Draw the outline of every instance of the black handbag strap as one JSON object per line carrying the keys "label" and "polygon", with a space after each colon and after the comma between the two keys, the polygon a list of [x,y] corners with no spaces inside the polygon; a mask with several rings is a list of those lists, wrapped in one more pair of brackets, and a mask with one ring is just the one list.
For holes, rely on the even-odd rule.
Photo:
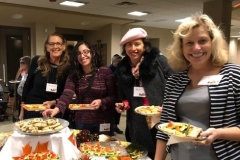
{"label": "black handbag strap", "polygon": [[96,73],[98,72],[96,71],[94,71],[91,77],[91,79],[85,92],[81,98],[81,101],[79,102],[83,103],[83,102],[88,94],[89,94],[89,92],[94,81]]}
{"label": "black handbag strap", "polygon": [[159,70],[161,70],[161,71],[163,74],[166,80],[167,78],[168,80],[168,75],[167,74],[163,69],[163,68],[158,60],[157,61],[157,62]]}

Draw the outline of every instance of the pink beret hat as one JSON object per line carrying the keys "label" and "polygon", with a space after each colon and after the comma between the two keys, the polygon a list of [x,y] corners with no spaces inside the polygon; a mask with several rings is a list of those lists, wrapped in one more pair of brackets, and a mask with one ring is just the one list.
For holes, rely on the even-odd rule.
{"label": "pink beret hat", "polygon": [[133,28],[129,30],[123,37],[120,42],[120,46],[122,46],[128,42],[129,42],[136,39],[145,38],[147,37],[147,33],[144,29],[140,28]]}

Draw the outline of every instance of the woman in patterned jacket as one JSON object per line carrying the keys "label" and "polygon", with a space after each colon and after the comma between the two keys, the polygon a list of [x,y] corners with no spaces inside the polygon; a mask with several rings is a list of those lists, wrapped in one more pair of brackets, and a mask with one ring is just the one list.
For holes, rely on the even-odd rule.
{"label": "woman in patterned jacket", "polygon": [[76,110],[74,116],[76,128],[81,130],[86,129],[93,133],[104,134],[111,135],[110,127],[110,123],[112,122],[114,114],[114,104],[116,101],[116,81],[114,76],[111,70],[107,66],[103,66],[102,62],[101,57],[93,46],[89,43],[85,41],[80,41],[75,45],[72,59],[71,60],[71,64],[70,73],[66,81],[65,87],[62,95],[57,101],[57,103],[54,109],[49,109],[44,111],[43,114],[44,117],[50,116],[51,117],[55,116],[56,114],[60,112],[64,114],[68,106],[72,101],[74,93],[76,94],[76,103],[81,104],[89,104],[92,109],[88,110]]}
{"label": "woman in patterned jacket", "polygon": [[170,137],[160,131],[157,134],[157,140],[155,160],[165,160],[166,154],[166,149],[171,152],[171,156],[173,160],[227,160],[240,159],[240,88],[239,84],[240,78],[240,66],[228,63],[228,45],[224,38],[223,34],[220,30],[208,16],[204,14],[196,14],[185,21],[180,25],[174,34],[174,41],[169,50],[169,63],[172,68],[180,72],[175,74],[168,79],[165,90],[164,97],[163,109],[160,122],[165,123],[171,121],[189,123],[203,129],[199,136],[206,137],[205,143],[195,143],[189,142],[173,144],[169,146],[165,145]]}

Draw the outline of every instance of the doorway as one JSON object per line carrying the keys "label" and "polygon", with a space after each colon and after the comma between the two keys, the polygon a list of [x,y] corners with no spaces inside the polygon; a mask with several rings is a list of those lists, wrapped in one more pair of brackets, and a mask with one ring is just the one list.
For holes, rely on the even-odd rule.
{"label": "doorway", "polygon": [[31,56],[30,49],[31,51],[30,44],[30,28],[20,27],[0,26],[0,79],[5,83],[11,80],[15,79],[15,77],[19,67],[19,59],[23,56]]}

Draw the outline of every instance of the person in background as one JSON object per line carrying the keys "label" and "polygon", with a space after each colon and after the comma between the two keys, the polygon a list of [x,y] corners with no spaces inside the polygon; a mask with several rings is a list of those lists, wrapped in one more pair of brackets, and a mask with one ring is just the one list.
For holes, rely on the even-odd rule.
{"label": "person in background", "polygon": [[94,47],[89,43],[85,41],[81,41],[76,44],[74,51],[74,57],[71,62],[71,68],[70,73],[67,79],[64,91],[54,109],[47,109],[42,113],[44,117],[52,117],[60,112],[63,114],[70,103],[71,103],[74,93],[76,94],[76,103],[81,104],[89,104],[90,110],[76,110],[74,116],[76,128],[81,130],[86,129],[93,133],[103,134],[110,135],[111,133],[110,123],[112,123],[113,116],[114,110],[114,104],[116,101],[117,94],[116,91],[116,81],[114,76],[112,72],[108,67],[104,66],[101,59],[101,55],[99,55]]}
{"label": "person in background", "polygon": [[[18,96],[14,99],[18,101],[16,102],[18,107],[18,116],[20,115],[21,109],[21,100],[23,87],[25,83],[26,79],[28,75],[28,71],[30,66],[31,61],[31,57],[27,56],[24,56],[19,59],[20,66],[18,72],[17,72],[15,80],[21,81],[20,82],[20,83],[15,85],[18,85],[14,88],[16,88],[15,93],[15,94],[13,95]],[[13,121],[16,121],[15,117],[13,117]]]}
{"label": "person in background", "polygon": [[[22,104],[41,104],[45,105],[49,108],[55,105],[58,99],[61,95],[63,91],[68,72],[70,64],[69,63],[69,57],[66,51],[65,51],[67,43],[65,39],[60,33],[54,32],[48,36],[44,43],[44,55],[40,56],[35,56],[32,60],[26,81],[23,89],[22,96]],[[21,112],[19,118],[20,120],[29,118],[42,117],[41,113],[38,111],[27,111],[22,106]]]}
{"label": "person in background", "polygon": [[115,72],[117,68],[117,66],[122,59],[122,57],[120,55],[116,54],[114,55],[113,55],[112,59],[112,63],[109,67],[114,74],[115,74]]}
{"label": "person in background", "polygon": [[[166,149],[171,152],[171,158],[174,160],[211,160],[240,159],[240,88],[239,84],[240,76],[240,66],[234,64],[228,63],[228,45],[222,31],[214,23],[210,17],[205,14],[198,14],[188,17],[186,21],[182,22],[178,28],[174,33],[174,40],[172,44],[169,48],[169,63],[172,68],[180,72],[169,77],[165,89],[163,109],[160,122],[165,123],[170,121],[187,123],[202,128],[204,132],[201,132],[200,137],[206,137],[206,140],[201,143],[195,143],[189,142],[173,144],[169,146],[166,146],[169,136],[159,131],[156,136],[157,140],[155,160],[165,160],[166,154]],[[207,80],[203,79],[208,76]]]}
{"label": "person in background", "polygon": [[[116,71],[115,73],[117,66],[122,59],[122,57],[120,55],[116,54],[114,55],[113,55],[112,59],[112,63],[109,67],[115,76],[116,78]],[[115,132],[119,134],[123,134],[123,130],[122,132],[118,127],[118,126],[120,122],[121,113],[119,113],[115,110],[114,109],[115,114],[114,112],[115,117],[114,115],[113,129],[114,131]]]}
{"label": "person in background", "polygon": [[[128,130],[131,142],[136,143],[145,147],[148,151],[148,156],[153,160],[155,153],[155,135],[156,131],[154,127],[150,130],[145,116],[139,114],[135,112],[135,108],[142,106],[147,106],[151,105],[162,106],[163,100],[163,96],[166,80],[163,73],[158,69],[158,62],[160,63],[165,72],[170,76],[173,72],[169,66],[165,57],[159,54],[159,50],[156,48],[145,49],[150,46],[146,43],[147,32],[141,28],[133,28],[128,31],[123,37],[120,43],[123,49],[122,53],[125,57],[122,60],[118,65],[117,69],[118,89],[118,96],[120,103],[115,104],[117,112],[121,113],[125,110],[127,110],[127,125],[126,127]],[[140,97],[138,93],[145,93],[140,95]]]}

